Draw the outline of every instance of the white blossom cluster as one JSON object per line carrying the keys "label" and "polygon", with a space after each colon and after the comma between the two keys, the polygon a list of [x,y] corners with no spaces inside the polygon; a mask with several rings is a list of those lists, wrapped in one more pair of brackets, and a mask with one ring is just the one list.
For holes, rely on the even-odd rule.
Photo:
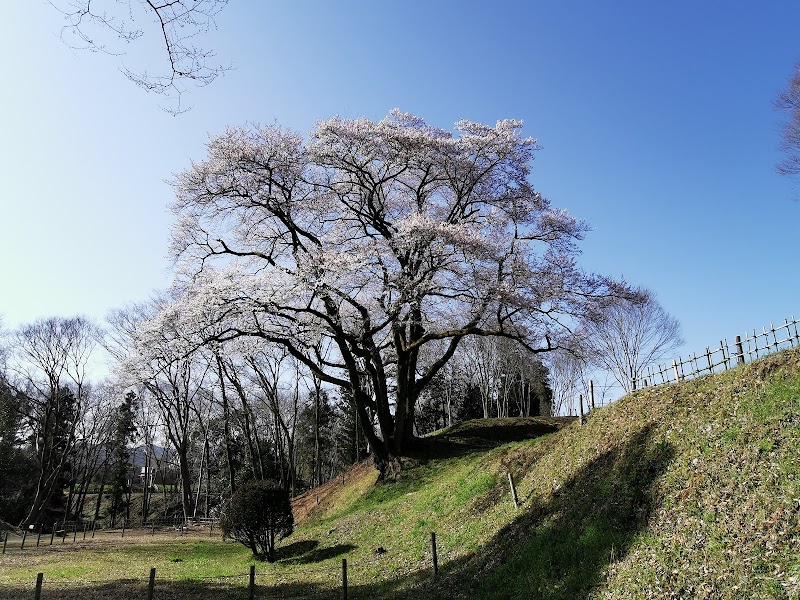
{"label": "white blossom cluster", "polygon": [[[421,118],[394,110],[381,122],[338,117],[318,123],[308,140],[274,125],[231,128],[208,142],[208,157],[175,177],[175,224],[172,246],[182,278],[176,302],[145,327],[147,337],[164,337],[163,331],[179,332],[164,342],[188,351],[207,342],[225,343],[244,338],[282,345],[326,382],[351,388],[360,408],[374,410],[380,427],[375,442],[385,441],[388,453],[402,451],[402,440],[409,436],[406,422],[422,389],[447,361],[465,336],[502,336],[518,340],[533,352],[551,350],[597,302],[623,288],[603,277],[587,276],[576,267],[577,243],[587,228],[563,210],[554,209],[529,183],[530,167],[537,146],[534,139],[522,135],[522,122],[504,119],[493,127],[459,120],[453,133],[429,126]],[[328,339],[338,353],[322,365],[309,349]]]}

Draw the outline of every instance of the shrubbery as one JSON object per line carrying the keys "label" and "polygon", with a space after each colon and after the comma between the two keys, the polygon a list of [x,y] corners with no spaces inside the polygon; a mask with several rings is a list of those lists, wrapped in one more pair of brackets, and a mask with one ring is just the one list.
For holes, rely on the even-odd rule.
{"label": "shrubbery", "polygon": [[224,536],[238,541],[252,550],[254,557],[271,562],[275,561],[275,540],[284,538],[292,533],[294,521],[288,492],[275,481],[253,480],[243,485],[233,494],[222,513],[220,523]]}

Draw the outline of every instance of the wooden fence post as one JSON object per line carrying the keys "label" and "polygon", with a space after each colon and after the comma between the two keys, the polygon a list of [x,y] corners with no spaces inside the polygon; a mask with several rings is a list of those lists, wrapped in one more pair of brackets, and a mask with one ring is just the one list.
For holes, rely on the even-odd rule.
{"label": "wooden fence post", "polygon": [[438,574],[438,557],[436,539],[436,533],[431,531],[432,560],[433,562],[433,573],[434,579]]}
{"label": "wooden fence post", "polygon": [[347,600],[348,595],[347,592],[348,587],[347,576],[347,560],[342,558],[342,600]]}
{"label": "wooden fence post", "polygon": [[21,551],[24,547],[24,546],[27,534],[27,528],[23,530],[23,535],[21,543],[20,549]]}
{"label": "wooden fence post", "polygon": [[249,600],[254,600],[255,588],[255,565],[250,565],[249,582]]}
{"label": "wooden fence post", "polygon": [[510,488],[515,509],[519,507],[517,494],[512,474],[509,471],[508,476]]}
{"label": "wooden fence post", "polygon": [[121,537],[124,538],[126,527],[126,521],[127,520],[123,519],[122,532]]}
{"label": "wooden fence post", "polygon": [[36,587],[35,592],[35,600],[41,600],[41,594],[43,579],[43,573],[39,572],[37,575]]}
{"label": "wooden fence post", "polygon": [[677,362],[674,358],[672,362],[674,371],[676,383],[681,381],[681,379]]}
{"label": "wooden fence post", "polygon": [[593,380],[590,380],[589,383],[590,404],[591,410],[595,410],[595,404],[594,389]]}
{"label": "wooden fence post", "polygon": [[583,398],[582,394],[579,394],[579,424],[582,425],[584,424],[584,415],[583,402]]}
{"label": "wooden fence post", "polygon": [[737,356],[737,364],[741,365],[745,363],[743,348],[742,343],[741,336],[737,335],[735,341],[736,350]]}
{"label": "wooden fence post", "polygon": [[96,527],[96,522],[94,519],[92,522],[92,533],[91,538],[94,539]]}
{"label": "wooden fence post", "polygon": [[150,571],[148,590],[147,596],[147,600],[152,600],[153,598],[156,569],[154,566]]}
{"label": "wooden fence post", "polygon": [[41,537],[43,526],[43,525],[41,522],[40,525],[38,532],[37,537],[36,547],[38,548],[40,544]]}
{"label": "wooden fence post", "polygon": [[8,540],[9,532],[5,532],[4,539],[3,543],[2,554],[5,554],[6,552],[6,548]]}
{"label": "wooden fence post", "polygon": [[77,522],[74,526],[73,541],[74,544],[76,542],[77,534]]}
{"label": "wooden fence post", "polygon": [[49,545],[52,546],[53,544],[57,524],[55,521],[52,526],[51,536]]}

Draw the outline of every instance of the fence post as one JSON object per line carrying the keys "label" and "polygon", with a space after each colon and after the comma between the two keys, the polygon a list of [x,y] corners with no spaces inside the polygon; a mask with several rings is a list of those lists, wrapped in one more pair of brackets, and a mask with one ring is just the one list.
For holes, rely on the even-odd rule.
{"label": "fence post", "polygon": [[434,579],[438,574],[438,557],[436,539],[436,533],[431,531],[432,560],[433,562],[433,573]]}
{"label": "fence post", "polygon": [[41,537],[43,526],[43,525],[41,522],[40,525],[38,532],[37,537],[36,547],[38,548],[40,544]]}
{"label": "fence post", "polygon": [[154,566],[150,571],[148,590],[147,596],[147,600],[152,600],[153,598],[156,569]]}
{"label": "fence post", "polygon": [[681,380],[677,363],[676,359],[673,359],[672,364],[673,364],[673,368],[674,370],[676,383],[681,381],[679,380]]}
{"label": "fence post", "polygon": [[255,584],[255,565],[250,565],[249,582],[249,600],[254,600]]}
{"label": "fence post", "polygon": [[77,522],[74,526],[73,541],[74,544],[76,542],[77,534]]}
{"label": "fence post", "polygon": [[23,535],[21,543],[20,549],[21,551],[24,547],[25,542],[26,540],[27,532],[27,528],[23,530]]}
{"label": "fence post", "polygon": [[584,417],[583,402],[583,398],[582,394],[579,394],[579,424],[582,425],[584,424]]}
{"label": "fence post", "polygon": [[3,543],[2,554],[5,554],[6,552],[6,548],[8,540],[9,532],[5,532],[4,539]]}
{"label": "fence post", "polygon": [[43,573],[39,572],[37,575],[36,587],[35,592],[35,600],[40,600],[41,596],[41,592],[43,580]]}
{"label": "fence post", "polygon": [[94,539],[96,526],[96,520],[93,520],[92,523],[92,533],[91,538]]}
{"label": "fence post", "polygon": [[347,592],[348,583],[347,580],[347,560],[342,558],[342,600],[347,600],[348,595]]}
{"label": "fence post", "polygon": [[737,364],[741,365],[745,363],[743,348],[742,343],[741,336],[737,335],[735,341],[736,350],[737,356]]}
{"label": "fence post", "polygon": [[57,525],[57,522],[54,522],[52,526],[51,536],[49,545],[52,546],[53,544],[55,533]]}
{"label": "fence post", "polygon": [[514,483],[512,474],[509,471],[508,478],[513,501],[515,508],[518,508],[518,499],[517,494]]}

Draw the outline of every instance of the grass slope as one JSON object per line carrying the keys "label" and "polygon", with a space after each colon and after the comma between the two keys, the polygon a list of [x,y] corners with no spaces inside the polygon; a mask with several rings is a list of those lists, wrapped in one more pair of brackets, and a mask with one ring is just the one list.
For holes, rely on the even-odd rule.
{"label": "grass slope", "polygon": [[[485,421],[462,424],[425,439],[421,455],[407,460],[397,482],[376,483],[376,472],[365,464],[296,500],[297,531],[283,543],[278,563],[257,565],[260,597],[337,597],[342,558],[348,558],[350,598],[795,598],[800,597],[800,352],[790,350],[724,373],[670,386],[642,390],[592,414],[585,426],[559,419]],[[250,559],[244,547],[218,541],[169,542],[167,547],[143,539],[138,547],[84,545],[81,552],[41,549],[0,558],[0,598],[29,589],[36,571],[44,570],[46,580],[61,581],[61,597],[114,597],[143,588],[150,563],[163,565],[162,598],[191,598],[201,588],[207,598],[240,597]],[[431,578],[430,531],[437,532],[440,577]],[[522,506],[515,510],[508,489],[508,473],[513,474]],[[114,564],[106,584],[97,583],[97,564]]]}

